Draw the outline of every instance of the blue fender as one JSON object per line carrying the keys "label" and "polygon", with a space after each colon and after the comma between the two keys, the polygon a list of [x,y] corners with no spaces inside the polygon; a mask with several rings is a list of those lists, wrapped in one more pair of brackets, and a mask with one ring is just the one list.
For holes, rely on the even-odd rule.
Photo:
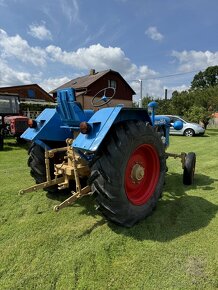
{"label": "blue fender", "polygon": [[28,128],[20,137],[30,141],[42,140],[47,141],[64,141],[68,138],[72,138],[72,134],[69,128],[60,128],[63,124],[58,113],[57,113],[56,109],[50,109],[46,108],[48,109],[43,110],[41,114],[35,119],[37,126],[36,128]]}
{"label": "blue fender", "polygon": [[145,122],[149,122],[151,125],[151,120],[148,114],[146,109],[130,108],[124,108],[121,106],[112,107],[104,108],[96,112],[90,119],[87,123],[89,124],[91,129],[89,133],[85,134],[80,133],[74,141],[72,145],[74,149],[85,151],[95,152],[97,150],[112,126],[117,123],[124,121],[135,120],[141,120]]}

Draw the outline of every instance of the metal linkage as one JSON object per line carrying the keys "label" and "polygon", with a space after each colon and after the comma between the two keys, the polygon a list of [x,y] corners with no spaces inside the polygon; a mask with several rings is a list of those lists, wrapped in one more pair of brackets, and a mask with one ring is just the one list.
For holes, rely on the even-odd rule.
{"label": "metal linkage", "polygon": [[73,203],[78,199],[84,196],[85,195],[91,194],[91,190],[90,186],[87,186],[81,189],[82,190],[75,192],[71,192],[73,193],[72,196],[71,196],[58,205],[54,206],[54,211],[58,212],[59,210],[64,208]]}
{"label": "metal linkage", "polygon": [[34,185],[25,189],[20,190],[19,193],[20,194],[22,195],[26,193],[36,191],[42,189],[44,189],[51,186],[59,184],[63,182],[64,182],[64,177],[58,177],[56,174],[54,179],[51,179],[50,169],[50,165],[49,158],[53,158],[55,153],[57,152],[61,152],[66,151],[67,147],[62,147],[64,148],[60,148],[49,150],[45,149],[45,159],[46,177],[46,181],[42,183]]}
{"label": "metal linkage", "polygon": [[[76,181],[80,177],[89,176],[90,172],[90,170],[88,166],[87,165],[87,161],[83,160],[74,150],[72,146],[73,139],[68,139],[66,140],[67,146],[66,148],[67,152],[67,156],[65,156],[65,161],[64,161],[60,164],[55,164],[55,170],[54,175],[57,176],[62,176],[64,177],[64,181],[62,183],[58,184],[58,189],[62,189],[69,188],[69,184],[70,180],[74,179]],[[79,184],[79,181],[75,183]],[[78,189],[75,190],[78,191]]]}
{"label": "metal linkage", "polygon": [[[74,177],[76,185],[76,192],[72,191],[72,195],[60,204],[55,206],[54,209],[56,212],[65,207],[73,203],[78,199],[84,196],[85,195],[90,194],[91,189],[90,186],[87,186],[81,189],[81,185],[79,176],[78,167],[78,166],[75,153],[72,147],[70,145],[73,143],[72,142],[72,140],[67,140],[68,148],[69,150],[69,146],[70,146],[70,152],[68,152],[72,154],[68,154],[68,164],[69,166],[69,162],[73,168]],[[64,187],[67,181],[69,184],[69,179],[68,178],[66,181],[62,183],[62,184]]]}
{"label": "metal linkage", "polygon": [[[53,185],[58,185],[58,189],[61,190],[70,187],[70,180],[75,180],[76,188],[76,192],[72,191],[72,195],[60,204],[55,206],[53,210],[57,211],[71,204],[80,198],[87,194],[91,194],[91,190],[90,186],[86,186],[83,188],[81,188],[80,177],[89,176],[90,170],[85,161],[77,154],[75,152],[72,146],[73,139],[66,139],[67,147],[53,149],[49,150],[45,150],[45,158],[46,178],[46,182],[34,185],[28,188],[22,190],[18,193],[23,194],[29,192],[36,191],[40,189],[44,189]],[[60,164],[55,164],[54,167],[55,171],[54,172],[55,179],[51,179],[50,162],[49,158],[54,158],[56,152],[65,152],[66,150],[67,154],[64,158],[63,162]]]}
{"label": "metal linkage", "polygon": [[181,159],[182,167],[184,170],[186,155],[188,155],[184,152],[181,152],[181,154],[169,153],[167,152],[166,154],[165,152],[166,158],[171,157],[175,158],[173,159],[179,158]]}
{"label": "metal linkage", "polygon": [[53,185],[55,185],[64,181],[64,178],[62,177],[58,178],[56,178],[52,180],[48,181],[38,184],[32,186],[25,189],[20,190],[19,193],[20,194],[22,195],[26,193],[36,191],[42,189],[44,189]]}

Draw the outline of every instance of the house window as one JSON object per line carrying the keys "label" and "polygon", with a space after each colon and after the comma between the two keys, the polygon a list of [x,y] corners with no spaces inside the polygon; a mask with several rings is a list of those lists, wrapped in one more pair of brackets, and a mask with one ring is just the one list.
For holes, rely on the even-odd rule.
{"label": "house window", "polygon": [[114,80],[108,80],[108,87],[112,87],[112,88],[116,89],[116,81]]}
{"label": "house window", "polygon": [[32,89],[28,89],[27,94],[28,92],[28,98],[35,98],[35,91]]}

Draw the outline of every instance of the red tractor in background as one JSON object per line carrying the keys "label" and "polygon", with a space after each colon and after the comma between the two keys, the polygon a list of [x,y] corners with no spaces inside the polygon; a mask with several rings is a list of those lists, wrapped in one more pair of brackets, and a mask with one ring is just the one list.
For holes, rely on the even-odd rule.
{"label": "red tractor in background", "polygon": [[27,129],[28,125],[28,118],[20,115],[19,97],[17,94],[1,93],[0,94],[0,150],[3,150],[4,140],[4,136],[11,136],[16,137],[16,138],[18,142],[23,139],[20,139],[21,134]]}
{"label": "red tractor in background", "polygon": [[20,116],[20,115],[18,116],[7,116],[4,118],[5,124],[5,134],[16,138],[17,140],[17,142],[20,142],[24,140],[20,138],[20,137],[24,131],[28,128],[28,122],[29,118],[24,116]]}

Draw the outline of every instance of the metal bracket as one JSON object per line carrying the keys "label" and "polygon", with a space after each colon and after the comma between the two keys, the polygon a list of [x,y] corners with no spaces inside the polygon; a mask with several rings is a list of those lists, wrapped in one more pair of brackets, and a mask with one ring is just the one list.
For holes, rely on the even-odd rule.
{"label": "metal bracket", "polygon": [[175,158],[173,159],[180,158],[181,160],[183,170],[185,165],[185,161],[187,154],[185,152],[181,152],[181,154],[169,153],[167,152],[166,154],[165,152],[166,158],[171,157]]}

